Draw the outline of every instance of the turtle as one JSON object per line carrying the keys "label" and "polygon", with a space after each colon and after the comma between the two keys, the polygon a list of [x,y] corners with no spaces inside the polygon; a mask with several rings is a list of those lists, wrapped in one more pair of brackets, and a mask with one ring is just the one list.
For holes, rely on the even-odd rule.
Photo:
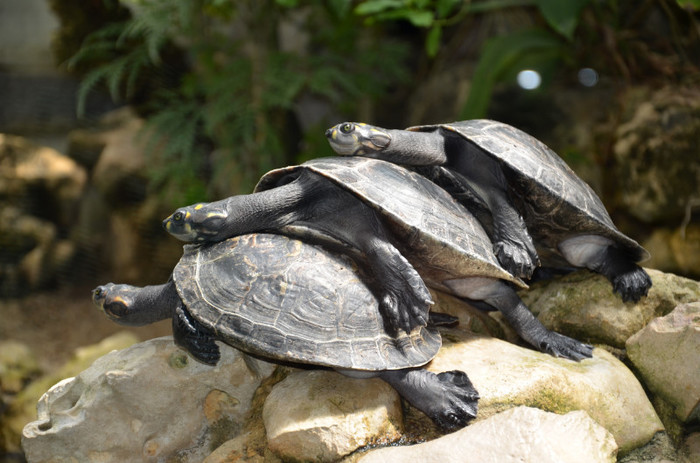
{"label": "turtle", "polygon": [[432,323],[396,337],[387,334],[378,311],[378,301],[372,289],[364,283],[360,268],[348,256],[283,235],[261,233],[243,235],[213,243],[185,245],[183,255],[165,284],[141,287],[110,283],[96,287],[92,293],[93,302],[112,320],[122,325],[140,326],[172,317],[174,342],[199,361],[209,365],[216,365],[221,358],[217,341],[225,343],[250,356],[282,364],[305,365],[331,368],[351,377],[379,377],[395,388],[399,394],[446,430],[464,427],[477,414],[478,393],[464,372],[456,370],[435,374],[423,368],[441,348],[441,335]]}
{"label": "turtle", "polygon": [[[238,233],[273,231],[335,246],[344,246],[367,261],[366,272],[374,278],[374,284],[383,290],[387,280],[380,277],[384,267],[407,266],[418,275],[419,283],[467,300],[479,308],[501,311],[519,335],[537,349],[558,356],[579,360],[591,356],[591,346],[548,330],[539,322],[519,298],[514,288],[527,288],[525,284],[500,266],[491,248],[491,242],[477,219],[441,188],[421,175],[389,162],[359,157],[330,157],[314,159],[300,165],[273,170],[262,177],[252,194],[236,196],[208,204],[202,203],[181,208],[165,220],[165,228],[174,235],[194,240],[224,239]],[[304,188],[325,193],[297,201],[296,207],[272,207],[272,202],[265,200],[264,223],[276,225],[265,230],[246,229],[261,226],[259,222],[250,223],[248,216],[260,217],[245,201],[252,197],[302,197]],[[367,235],[382,229],[383,240],[390,245],[400,259],[388,255],[372,256],[373,250],[356,245],[359,230]],[[425,324],[426,315],[420,324],[416,321],[405,333]],[[391,318],[385,325],[391,334],[398,331],[390,329]],[[378,259],[383,267],[377,270],[374,266]],[[339,191],[345,192],[342,200],[337,200]],[[369,217],[373,221],[370,228],[365,222]],[[210,221],[209,216],[218,217],[215,222]]]}
{"label": "turtle", "polygon": [[638,301],[647,294],[652,282],[645,270],[636,264],[649,258],[649,253],[635,241],[618,230],[599,197],[558,155],[539,140],[508,124],[485,119],[411,127],[405,130],[386,129],[362,123],[344,122],[327,129],[326,135],[332,148],[340,155],[363,156],[411,166],[443,187],[475,213],[489,232],[499,262],[510,272],[527,280],[539,265],[552,268],[585,268],[604,275],[624,301]]}

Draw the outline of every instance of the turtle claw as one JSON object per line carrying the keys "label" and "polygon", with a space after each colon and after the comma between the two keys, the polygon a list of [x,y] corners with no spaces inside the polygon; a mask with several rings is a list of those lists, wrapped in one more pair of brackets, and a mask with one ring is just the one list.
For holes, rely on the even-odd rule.
{"label": "turtle claw", "polygon": [[592,345],[586,344],[566,336],[552,331],[548,331],[546,336],[541,339],[538,346],[541,351],[557,357],[571,359],[569,360],[579,361],[587,358],[591,358],[594,347]]}
{"label": "turtle claw", "polygon": [[653,284],[648,274],[640,267],[636,266],[636,268],[628,272],[617,275],[612,279],[613,291],[619,294],[624,302],[637,302],[643,297],[647,295],[649,289]]}
{"label": "turtle claw", "polygon": [[531,252],[527,247],[511,241],[499,241],[494,244],[494,252],[499,262],[503,268],[513,275],[525,279],[530,279],[534,271],[538,265],[538,258],[536,252]]}
{"label": "turtle claw", "polygon": [[416,408],[424,413],[443,429],[448,430],[455,430],[466,426],[468,422],[476,417],[479,397],[478,393],[465,373],[457,370],[443,372],[438,374],[422,369],[412,369],[408,370],[383,371],[379,376],[394,387],[404,399]]}
{"label": "turtle claw", "polygon": [[430,306],[434,303],[430,293],[422,278],[409,262],[398,252],[384,254],[383,259],[377,259],[374,265],[382,267],[375,273],[380,278],[383,294],[380,298],[379,308],[384,320],[385,328],[389,334],[396,335],[402,330],[409,334],[418,326],[426,326],[428,322]]}
{"label": "turtle claw", "polygon": [[448,404],[442,411],[435,416],[430,417],[445,430],[455,430],[465,427],[477,414],[479,395],[466,374],[458,370],[440,372],[437,377],[443,389],[444,399]]}

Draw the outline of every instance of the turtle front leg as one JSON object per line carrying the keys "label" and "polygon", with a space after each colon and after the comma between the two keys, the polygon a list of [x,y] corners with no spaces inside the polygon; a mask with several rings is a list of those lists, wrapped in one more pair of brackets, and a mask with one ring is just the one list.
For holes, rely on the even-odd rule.
{"label": "turtle front leg", "polygon": [[499,192],[493,192],[488,202],[493,219],[493,235],[491,236],[494,252],[500,264],[510,273],[515,276],[526,279],[530,279],[535,269],[539,264],[539,258],[534,244],[523,218],[504,195]]}
{"label": "turtle front leg", "polygon": [[197,360],[208,365],[216,365],[220,359],[220,350],[213,337],[207,333],[204,329],[189,313],[182,304],[179,304],[173,316],[173,335],[175,344],[184,349]]}
{"label": "turtle front leg", "polygon": [[425,326],[428,321],[429,308],[433,303],[429,290],[418,273],[398,249],[390,243],[375,236],[368,238],[363,250],[379,283],[381,292],[379,307],[383,315],[387,331],[395,335],[401,330],[410,333],[416,326]]}
{"label": "turtle front leg", "polygon": [[405,369],[407,370],[384,371],[378,376],[389,384],[405,399],[412,405],[424,413],[443,429],[448,430],[455,430],[466,426],[468,422],[476,417],[479,395],[466,374],[457,370],[444,372],[436,374],[423,369]]}

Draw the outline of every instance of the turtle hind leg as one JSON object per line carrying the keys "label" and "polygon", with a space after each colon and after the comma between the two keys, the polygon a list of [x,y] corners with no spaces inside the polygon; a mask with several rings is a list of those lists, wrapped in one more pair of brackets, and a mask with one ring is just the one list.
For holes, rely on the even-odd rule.
{"label": "turtle hind leg", "polygon": [[626,253],[620,249],[609,239],[595,235],[583,235],[566,240],[559,244],[559,249],[567,260],[573,265],[587,268],[603,275],[611,282],[614,291],[620,295],[623,301],[638,301],[647,294],[652,282],[648,274],[640,267],[634,263]]}
{"label": "turtle hind leg", "polygon": [[652,285],[651,279],[645,270],[631,261],[616,247],[610,246],[606,251],[606,257],[603,262],[599,271],[602,274],[611,282],[614,292],[619,294],[624,302],[632,301],[637,302],[643,297],[647,295],[649,289]]}
{"label": "turtle hind leg", "polygon": [[436,374],[423,369],[406,369],[383,372],[378,376],[396,389],[398,393],[412,405],[424,413],[443,429],[454,430],[467,426],[468,422],[476,417],[479,397],[478,393],[465,373],[461,371],[449,371]]}
{"label": "turtle hind leg", "polygon": [[213,337],[208,334],[204,329],[189,313],[181,303],[176,309],[173,318],[173,335],[175,344],[184,349],[197,360],[208,365],[216,365],[220,359],[220,350]]}

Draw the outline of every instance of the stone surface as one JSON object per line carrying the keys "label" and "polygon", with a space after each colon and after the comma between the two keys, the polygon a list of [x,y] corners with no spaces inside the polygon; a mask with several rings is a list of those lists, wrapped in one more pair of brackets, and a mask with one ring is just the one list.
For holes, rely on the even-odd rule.
{"label": "stone surface", "polygon": [[663,426],[637,379],[622,363],[605,350],[595,349],[593,358],[577,362],[557,358],[493,338],[473,336],[454,330],[442,336],[445,341],[442,349],[427,368],[432,371],[438,372],[456,369],[466,372],[480,395],[477,421],[521,404],[561,414],[576,410],[584,410],[614,436],[621,452],[643,445],[650,440],[657,431],[663,430]]}
{"label": "stone surface", "polygon": [[4,435],[7,451],[14,451],[19,450],[22,431],[24,426],[37,418],[37,401],[50,387],[65,378],[77,375],[88,367],[99,357],[117,349],[123,349],[137,342],[137,338],[132,334],[125,332],[120,332],[103,340],[97,344],[77,349],[72,358],[56,371],[52,371],[28,384],[23,390],[16,395],[0,418],[0,431]]}
{"label": "stone surface", "polygon": [[275,386],[266,400],[262,411],[270,449],[285,459],[320,461],[335,461],[357,449],[366,445],[392,442],[400,437],[402,417],[400,398],[390,386],[378,379],[359,379],[349,378],[333,371],[302,371],[293,373]]}
{"label": "stone surface", "polygon": [[675,226],[683,218],[688,202],[697,197],[697,186],[700,182],[700,159],[697,152],[697,135],[700,130],[700,92],[696,89],[668,87],[650,93],[639,103],[630,119],[618,127],[614,149],[616,164],[616,183],[623,207],[639,220],[650,223],[664,221]]}
{"label": "stone surface", "polygon": [[700,418],[700,302],[678,305],[669,315],[654,319],[643,329],[629,339],[626,344],[628,356],[640,373],[644,382],[650,390],[673,406],[676,417],[683,422]]}
{"label": "stone surface", "polygon": [[471,461],[478,462],[521,463],[612,463],[616,461],[617,446],[613,436],[581,410],[561,415],[527,407],[518,407],[500,413],[473,424],[459,431],[429,442],[412,446],[385,448],[372,451],[357,461],[364,463],[382,463],[388,461],[426,463],[430,462],[443,463]]}
{"label": "stone surface", "polygon": [[627,339],[641,329],[655,317],[667,314],[678,304],[700,300],[700,282],[646,268],[653,282],[647,297],[643,298],[637,303],[623,303],[619,296],[613,293],[611,284],[606,278],[588,271],[578,271],[552,281],[544,281],[533,284],[529,290],[520,293],[524,302],[548,328],[589,342],[606,344],[618,348],[623,348]]}
{"label": "stone surface", "polygon": [[700,277],[700,224],[688,223],[689,224],[674,229],[666,228],[656,228],[642,245],[651,253],[651,259],[645,263],[646,266],[666,272],[670,272],[690,276],[694,278]]}
{"label": "stone surface", "polygon": [[[262,378],[251,373],[242,355],[230,347],[222,346],[222,361],[215,367],[199,364],[174,345],[170,336],[137,344],[129,348],[105,355],[77,376],[61,381],[42,396],[37,407],[38,419],[24,427],[22,445],[29,462],[97,461],[106,462],[177,460],[183,462],[201,461],[211,450],[240,432],[241,423],[250,406],[251,398]],[[275,366],[263,363],[265,374],[270,374]]]}
{"label": "stone surface", "polygon": [[29,380],[37,376],[40,371],[38,361],[28,346],[19,342],[10,340],[11,341],[0,341],[0,405],[5,394],[16,394],[21,391]]}

